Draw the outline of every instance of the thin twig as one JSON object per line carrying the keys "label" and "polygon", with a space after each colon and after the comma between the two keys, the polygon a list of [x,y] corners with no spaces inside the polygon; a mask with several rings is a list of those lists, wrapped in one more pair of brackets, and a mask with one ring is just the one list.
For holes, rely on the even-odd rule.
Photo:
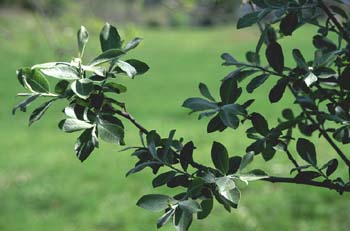
{"label": "thin twig", "polygon": [[119,110],[117,110],[116,113],[121,116],[127,119],[137,127],[142,133],[147,134],[150,132],[145,128],[137,121],[136,120],[134,117],[127,112]]}

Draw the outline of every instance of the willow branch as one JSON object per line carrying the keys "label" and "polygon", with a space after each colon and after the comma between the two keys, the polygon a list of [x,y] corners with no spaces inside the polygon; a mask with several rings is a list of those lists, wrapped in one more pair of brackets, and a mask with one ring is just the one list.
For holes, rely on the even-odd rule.
{"label": "willow branch", "polygon": [[302,178],[295,178],[277,177],[271,176],[271,177],[263,179],[261,180],[273,183],[283,183],[298,184],[312,186],[324,188],[327,188],[331,190],[335,190],[341,193],[344,192],[350,192],[350,188],[349,186],[345,187],[338,184],[335,184],[329,181],[318,182],[316,181],[310,180],[306,180]]}

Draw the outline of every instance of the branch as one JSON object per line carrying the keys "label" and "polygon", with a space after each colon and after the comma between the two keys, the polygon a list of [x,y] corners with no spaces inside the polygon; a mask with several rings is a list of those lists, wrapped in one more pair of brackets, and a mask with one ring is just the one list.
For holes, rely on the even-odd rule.
{"label": "branch", "polygon": [[318,0],[319,5],[320,7],[327,15],[337,28],[341,34],[345,35],[344,36],[343,38],[349,43],[350,43],[350,38],[349,34],[343,27],[339,22],[334,15],[330,10],[324,3],[322,0]]}
{"label": "branch", "polygon": [[[350,167],[350,161],[342,151],[334,142],[328,134],[321,126],[321,125],[314,120],[309,114],[303,106],[299,104],[302,110],[310,121],[315,125],[317,125],[317,127],[321,134],[333,148],[346,164],[346,165]],[[295,98],[297,95],[294,91],[290,85],[288,85],[289,90],[291,91]]]}
{"label": "branch", "polygon": [[350,192],[350,188],[349,186],[345,187],[337,184],[335,184],[329,181],[320,182],[309,180],[293,178],[279,177],[275,177],[271,176],[271,177],[263,179],[261,180],[273,183],[284,183],[299,184],[318,187],[325,188],[327,188],[331,190],[335,190],[341,193],[344,192]]}
{"label": "branch", "polygon": [[137,121],[136,120],[134,117],[127,112],[119,110],[117,110],[116,113],[121,116],[127,119],[139,129],[142,133],[147,134],[150,132],[145,128]]}

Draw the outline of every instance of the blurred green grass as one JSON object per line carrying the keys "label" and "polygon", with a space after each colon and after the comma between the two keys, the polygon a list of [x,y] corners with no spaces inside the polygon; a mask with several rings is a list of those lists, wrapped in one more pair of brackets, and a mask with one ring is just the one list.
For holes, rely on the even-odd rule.
{"label": "blurred green grass", "polygon": [[[64,134],[57,129],[57,123],[63,116],[61,110],[64,104],[60,103],[50,110],[40,123],[34,124],[30,129],[27,124],[29,114],[18,113],[15,117],[10,114],[11,109],[20,99],[15,97],[16,93],[22,91],[15,77],[15,71],[18,67],[55,60],[55,56],[44,35],[42,26],[49,23],[40,24],[37,19],[27,15],[0,15],[0,51],[2,85],[0,91],[0,145],[0,230],[12,231],[25,230],[88,230],[119,230],[123,231],[156,230],[155,226],[156,218],[162,214],[153,214],[136,207],[135,203],[141,195],[151,193],[167,193],[166,189],[152,189],[151,182],[152,176],[148,170],[125,179],[125,173],[134,165],[134,160],[126,153],[117,152],[121,147],[104,144],[82,165],[76,158],[72,149],[77,134]],[[204,82],[209,86],[216,97],[220,80],[233,69],[221,66],[220,54],[227,51],[242,61],[245,51],[253,48],[258,38],[255,29],[237,31],[232,27],[209,29],[150,30],[125,27],[120,30],[129,39],[136,35],[144,38],[143,44],[128,56],[146,61],[152,68],[146,75],[133,80],[123,80],[128,86],[129,92],[122,97],[128,102],[128,110],[149,129],[156,129],[164,136],[170,129],[177,128],[177,136],[182,136],[187,140],[193,140],[198,148],[195,154],[195,158],[209,164],[209,150],[213,140],[219,140],[229,147],[230,155],[242,155],[248,142],[243,134],[245,128],[235,131],[229,130],[221,134],[205,135],[205,128],[207,121],[197,121],[196,116],[188,116],[186,110],[180,107],[184,99],[190,96],[199,95],[197,88],[199,82]],[[349,195],[340,196],[334,192],[305,186],[277,185],[256,181],[243,190],[243,196],[239,209],[228,214],[218,204],[211,216],[206,221],[195,221],[191,230],[195,231],[230,230],[340,230],[347,230],[350,225],[350,216]],[[81,25],[69,25],[62,22],[50,25],[58,26],[49,30],[50,34],[49,39],[54,38],[57,44],[66,51],[64,58],[70,60],[76,53],[75,29]],[[292,106],[292,99],[288,98],[277,105],[272,105],[268,102],[267,93],[274,81],[268,81],[266,85],[256,91],[257,102],[252,109],[262,110],[269,119],[269,123],[274,124],[282,108]],[[312,57],[311,41],[304,40],[315,28],[306,28],[297,32],[293,39],[287,38],[283,43],[287,63],[291,63],[291,49],[296,47],[302,50],[308,58]],[[257,158],[256,165],[276,175],[287,174],[291,166],[282,153],[279,153],[273,165],[267,164]],[[87,50],[87,59],[98,53],[98,29],[103,22],[87,21],[85,25],[90,31],[90,40]],[[127,125],[127,145],[139,144],[136,128]],[[325,142],[317,141],[317,148],[325,160],[332,151]],[[172,226],[168,225],[162,230],[172,230]]]}

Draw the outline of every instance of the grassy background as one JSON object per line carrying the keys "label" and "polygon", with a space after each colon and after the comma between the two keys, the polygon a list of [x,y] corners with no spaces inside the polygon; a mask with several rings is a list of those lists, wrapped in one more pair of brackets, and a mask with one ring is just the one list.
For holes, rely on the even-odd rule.
{"label": "grassy background", "polygon": [[[55,56],[47,40],[66,51],[63,58],[70,60],[76,54],[75,30],[80,24],[58,21],[53,24],[28,15],[0,12],[0,58],[2,83],[0,90],[0,230],[12,231],[25,230],[55,230],[119,231],[154,230],[157,217],[161,215],[147,212],[135,206],[137,200],[142,194],[167,192],[165,189],[152,190],[151,183],[152,176],[148,170],[126,179],[124,174],[135,164],[128,153],[118,153],[119,147],[104,143],[83,165],[76,158],[72,149],[77,134],[64,134],[57,129],[57,122],[64,117],[60,111],[65,104],[60,103],[50,110],[40,123],[34,125],[30,128],[26,126],[29,114],[18,113],[15,117],[10,114],[11,108],[20,100],[14,95],[22,90],[16,80],[15,71],[18,67],[55,60]],[[167,30],[147,30],[130,27],[120,28],[123,35],[130,39],[135,35],[146,38],[141,46],[129,55],[145,61],[152,67],[147,75],[131,80],[125,80],[130,90],[123,98],[127,100],[129,111],[148,128],[157,130],[164,136],[170,129],[177,128],[177,136],[182,136],[187,140],[193,139],[198,148],[194,158],[210,164],[209,153],[211,143],[215,140],[221,141],[229,148],[231,155],[243,155],[245,146],[248,142],[243,134],[244,128],[237,131],[229,130],[221,134],[205,135],[205,127],[208,121],[197,121],[195,116],[188,117],[186,110],[180,107],[183,100],[190,96],[198,95],[197,87],[199,82],[206,82],[216,97],[220,81],[232,68],[222,67],[219,56],[223,52],[229,52],[239,59],[243,59],[245,52],[253,47],[257,40],[256,30],[237,31],[232,27],[219,28],[208,30],[191,29]],[[340,196],[334,192],[302,186],[284,185],[256,182],[243,190],[243,196],[239,209],[228,214],[217,204],[211,216],[205,221],[195,221],[191,230],[195,231],[230,230],[308,230],[348,230],[350,225],[350,216],[349,195]],[[270,79],[265,86],[255,92],[258,100],[252,109],[263,110],[271,125],[275,123],[281,109],[293,105],[292,99],[287,99],[277,105],[272,105],[268,102],[267,93],[274,81]],[[311,41],[305,40],[315,29],[307,28],[298,32],[293,39],[288,38],[283,42],[287,63],[291,63],[291,48],[296,47],[302,50],[308,58],[312,58]],[[255,165],[262,168],[275,175],[286,175],[290,166],[282,152],[278,154],[273,164],[266,164],[258,158]],[[84,23],[90,31],[90,42],[87,49],[87,59],[98,52],[98,28],[102,26],[102,22],[89,20]],[[335,155],[325,142],[315,140],[322,159],[326,160]],[[128,125],[127,145],[134,145],[139,143],[136,130]],[[172,226],[168,225],[162,230],[172,230]],[[46,28],[50,25],[56,26],[51,29]]]}

